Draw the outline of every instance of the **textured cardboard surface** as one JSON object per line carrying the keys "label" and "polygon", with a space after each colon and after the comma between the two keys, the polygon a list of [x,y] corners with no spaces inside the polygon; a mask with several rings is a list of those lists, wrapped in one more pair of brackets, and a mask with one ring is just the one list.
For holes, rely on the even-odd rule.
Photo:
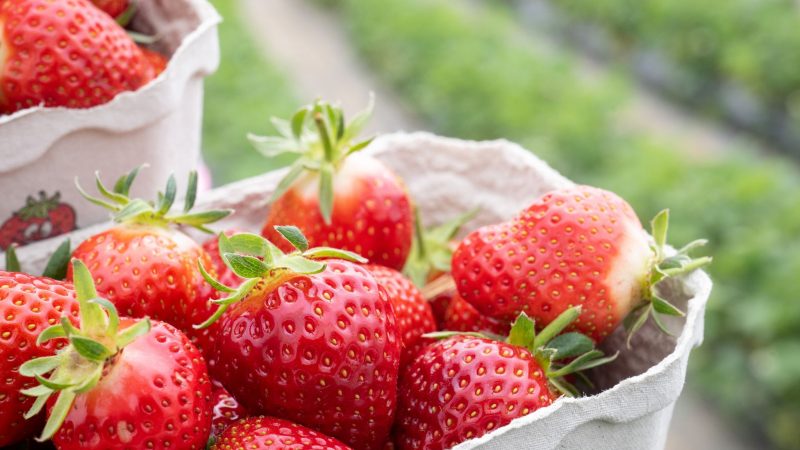
{"label": "textured cardboard surface", "polygon": [[89,109],[45,108],[30,108],[8,116],[0,116],[0,190],[3,194],[3,201],[0,205],[0,224],[25,204],[26,197],[43,190],[50,194],[60,191],[62,200],[77,211],[77,224],[82,227],[107,219],[106,213],[82,199],[74,187],[74,180],[77,175],[85,186],[93,184],[94,171],[99,171],[110,184],[124,172],[142,164],[149,164],[149,169],[142,172],[137,193],[151,197],[170,172],[175,172],[179,182],[183,185],[187,172],[198,163],[201,131],[203,78],[215,70],[220,61],[216,27],[221,18],[206,0],[143,0],[136,21],[137,28],[161,36],[158,49],[172,56],[168,67],[157,79],[137,91],[122,93],[106,104]]}
{"label": "textured cardboard surface", "polygon": [[[624,349],[624,338],[620,329],[603,344],[607,352],[621,351],[619,360],[590,376],[602,391],[593,396],[576,399],[561,399],[549,407],[535,412],[489,434],[457,446],[458,450],[542,449],[654,450],[663,448],[674,405],[682,390],[690,351],[702,341],[704,313],[712,283],[704,272],[698,271],[681,281],[672,283],[666,293],[668,298],[687,312],[687,316],[670,322],[678,337],[672,339],[647,326],[634,338],[632,351]],[[465,229],[510,218],[543,192],[572,183],[518,145],[505,141],[471,142],[439,137],[425,133],[385,135],[365,150],[383,161],[405,180],[408,188],[430,226],[446,220],[463,211],[479,206],[481,211]],[[210,192],[201,199],[200,205],[236,209],[236,213],[219,226],[259,231],[266,214],[269,196],[284,172],[279,171],[242,181]],[[39,270],[58,241],[54,239],[21,249],[23,263],[30,269]],[[99,225],[93,229],[84,230],[73,236],[75,243],[87,234],[108,225]]]}

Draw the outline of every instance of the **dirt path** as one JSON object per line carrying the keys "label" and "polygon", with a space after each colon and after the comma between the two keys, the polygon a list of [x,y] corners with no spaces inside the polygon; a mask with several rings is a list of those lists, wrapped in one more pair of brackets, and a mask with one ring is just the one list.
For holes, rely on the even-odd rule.
{"label": "dirt path", "polygon": [[[425,128],[424,124],[405,107],[399,97],[384,85],[361,63],[353,50],[345,32],[335,18],[328,13],[303,0],[240,0],[246,22],[272,62],[278,65],[294,80],[296,92],[305,101],[319,96],[328,99],[338,99],[349,112],[357,111],[366,103],[369,91],[374,91],[379,99],[370,131],[420,130]],[[701,155],[719,153],[739,144],[740,138],[729,131],[718,128],[708,120],[687,116],[685,112],[642,90],[635,90],[628,105],[619,114],[621,128],[633,128],[675,142],[690,153]],[[712,411],[697,398],[688,393],[682,397],[677,405],[666,450],[708,449],[753,450],[759,447],[747,443],[732,434]],[[590,59],[582,58],[578,67],[589,77],[603,75],[605,69]]]}
{"label": "dirt path", "polygon": [[424,125],[408,111],[394,93],[382,85],[359,60],[337,20],[325,11],[304,1],[296,0],[239,0],[247,23],[272,62],[279,66],[293,79],[297,95],[304,101],[311,101],[318,97],[340,102],[350,115],[366,106],[371,90],[376,96],[375,113],[367,131],[372,132],[422,129]]}

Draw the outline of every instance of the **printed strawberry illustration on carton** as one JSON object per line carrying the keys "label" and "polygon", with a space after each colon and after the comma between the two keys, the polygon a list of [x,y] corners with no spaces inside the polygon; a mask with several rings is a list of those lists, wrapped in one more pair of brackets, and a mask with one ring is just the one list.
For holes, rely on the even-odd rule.
{"label": "printed strawberry illustration on carton", "polygon": [[71,205],[61,202],[61,195],[59,191],[49,198],[45,191],[40,191],[38,199],[28,196],[24,207],[18,210],[0,226],[0,249],[4,250],[14,243],[23,245],[67,233],[76,229],[76,214],[74,209]]}

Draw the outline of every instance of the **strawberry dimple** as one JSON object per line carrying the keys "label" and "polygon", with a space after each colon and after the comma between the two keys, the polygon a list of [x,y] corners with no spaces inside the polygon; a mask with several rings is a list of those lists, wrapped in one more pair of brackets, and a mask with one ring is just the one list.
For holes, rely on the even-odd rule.
{"label": "strawberry dimple", "polygon": [[401,449],[419,449],[438,450],[452,447],[463,441],[478,437],[508,423],[515,418],[523,416],[552,403],[556,398],[549,388],[543,371],[528,350],[496,341],[466,336],[456,336],[428,346],[403,373],[399,390],[399,403],[397,415],[397,443]]}
{"label": "strawberry dimple", "polygon": [[218,362],[213,374],[253,413],[277,415],[317,429],[361,449],[379,448],[388,435],[395,406],[400,347],[394,315],[385,291],[363,267],[341,260],[329,260],[324,272],[314,275],[298,275],[277,281],[275,286],[260,285],[242,302],[232,306],[221,319],[216,351]]}
{"label": "strawberry dimple", "polygon": [[18,369],[19,365],[34,358],[53,355],[55,351],[65,345],[64,340],[55,340],[40,346],[36,344],[36,340],[42,331],[52,325],[57,324],[62,316],[69,317],[75,325],[78,319],[78,306],[72,286],[69,284],[19,273],[0,272],[0,364],[0,380],[4,380],[0,385],[0,446],[6,446],[31,436],[41,424],[39,419],[24,420],[23,414],[32,406],[34,399],[21,394],[20,390],[36,386],[36,380],[19,376]]}
{"label": "strawberry dimple", "polygon": [[[619,294],[610,281],[612,274],[618,274],[621,249],[646,256],[649,251],[641,225],[629,205],[614,194],[594,188],[581,186],[545,195],[510,222],[481,228],[467,236],[453,255],[453,274],[462,297],[484,314],[510,322],[522,311],[535,318],[538,326],[545,326],[570,306],[583,305],[582,314],[573,327],[599,341],[613,330],[627,311],[618,305],[630,306],[633,289]],[[639,258],[637,267],[623,267],[629,286],[641,285],[648,270],[646,259]]]}

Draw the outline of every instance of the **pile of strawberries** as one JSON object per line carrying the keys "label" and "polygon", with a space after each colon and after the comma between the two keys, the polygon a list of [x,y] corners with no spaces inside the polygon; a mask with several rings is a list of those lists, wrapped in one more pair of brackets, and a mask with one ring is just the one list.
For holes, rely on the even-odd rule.
{"label": "pile of strawberries", "polygon": [[[110,189],[96,179],[97,197],[77,186],[89,201],[112,211],[114,226],[83,241],[70,253],[62,247],[55,259],[70,263],[67,271],[48,266],[50,277],[66,274],[66,282],[27,274],[12,266],[0,274],[0,400],[0,446],[26,443],[33,435],[58,449],[313,449],[444,449],[484,434],[568,396],[592,392],[590,380],[580,372],[614,360],[595,348],[622,323],[634,334],[650,318],[667,332],[659,316],[684,314],[659,294],[661,280],[685,274],[710,261],[687,256],[699,240],[674,253],[666,251],[667,214],[654,218],[651,240],[628,204],[613,193],[584,185],[546,193],[507,222],[477,228],[460,241],[455,237],[474,211],[425,232],[402,181],[378,160],[359,152],[371,142],[356,140],[371,111],[367,110],[348,123],[340,109],[320,101],[302,109],[289,120],[273,120],[280,136],[252,137],[253,144],[268,157],[290,162],[286,176],[277,187],[260,234],[228,230],[201,245],[180,229],[188,226],[203,231],[233,211],[194,211],[197,177],[192,173],[182,209],[173,207],[178,189],[172,177],[154,202],[129,197],[138,169],[118,179]],[[0,0],[6,12],[17,1]]]}
{"label": "pile of strawberries", "polygon": [[166,68],[167,60],[163,55],[138,45],[123,27],[135,13],[135,3],[124,0],[0,0],[0,116],[39,105],[51,107],[86,108],[106,103],[122,92],[137,90],[158,76]]}

